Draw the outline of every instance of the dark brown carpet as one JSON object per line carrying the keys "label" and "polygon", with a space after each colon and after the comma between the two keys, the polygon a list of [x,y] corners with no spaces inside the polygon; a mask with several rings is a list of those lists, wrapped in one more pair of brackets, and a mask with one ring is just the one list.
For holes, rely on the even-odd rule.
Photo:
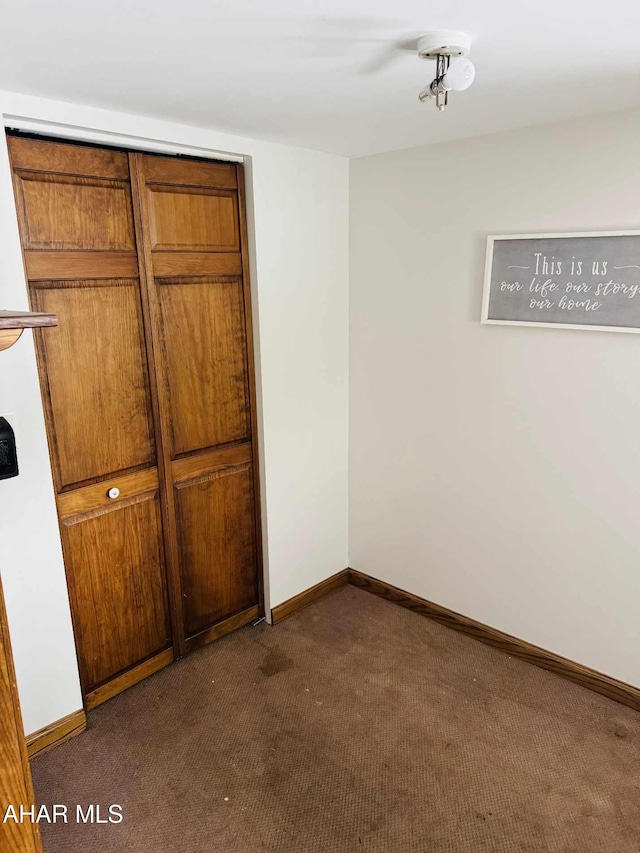
{"label": "dark brown carpet", "polygon": [[640,715],[353,587],[347,587],[275,627],[247,627],[195,653],[90,713],[88,732],[33,761],[36,792],[42,803],[90,804],[122,804],[125,816],[121,825],[42,825],[46,853],[211,853],[383,851],[446,853],[549,851],[556,853],[628,853],[640,851]]}

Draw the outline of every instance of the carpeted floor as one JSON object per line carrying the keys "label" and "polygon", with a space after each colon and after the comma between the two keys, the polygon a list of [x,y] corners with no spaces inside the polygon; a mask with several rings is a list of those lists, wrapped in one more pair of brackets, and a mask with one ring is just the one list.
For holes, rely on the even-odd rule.
{"label": "carpeted floor", "polygon": [[[89,731],[33,761],[34,782],[40,803],[69,805],[70,824],[41,825],[46,853],[340,853],[348,851],[462,853],[529,851],[536,853],[637,853],[640,849],[640,715],[353,587],[346,587],[275,627],[248,627],[213,644],[161,672],[89,714]],[[75,806],[122,804],[122,824],[76,825]]]}

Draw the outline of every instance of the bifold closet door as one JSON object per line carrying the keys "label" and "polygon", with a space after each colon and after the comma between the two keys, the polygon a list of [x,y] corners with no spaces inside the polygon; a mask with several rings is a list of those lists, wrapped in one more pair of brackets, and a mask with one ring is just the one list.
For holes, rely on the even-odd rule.
{"label": "bifold closet door", "polygon": [[68,144],[12,137],[8,138],[21,236],[33,309],[58,314],[59,326],[35,336],[55,489],[82,684],[89,707],[173,659],[156,448],[128,160],[126,153]]}
{"label": "bifold closet door", "polygon": [[34,335],[81,678],[89,709],[188,651],[256,618],[262,611],[252,338],[241,167],[234,164],[182,159],[12,136],[8,137],[22,246],[33,309],[58,314],[59,326]]}
{"label": "bifold closet door", "polygon": [[176,598],[182,602],[178,643],[181,651],[187,651],[256,618],[261,611],[256,473],[250,307],[244,227],[242,169],[236,165],[132,153],[131,168],[136,177],[134,198],[138,206],[137,227],[149,297],[156,365],[169,520]]}

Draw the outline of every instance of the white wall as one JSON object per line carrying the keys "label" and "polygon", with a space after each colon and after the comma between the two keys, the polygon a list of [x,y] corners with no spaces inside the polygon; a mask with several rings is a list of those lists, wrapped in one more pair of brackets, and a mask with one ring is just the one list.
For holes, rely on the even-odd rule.
{"label": "white wall", "polygon": [[640,229],[640,112],[636,111],[385,154],[351,162],[351,254],[350,565],[478,620],[640,687],[640,338],[629,334],[483,325],[479,324],[486,234]]}
{"label": "white wall", "polygon": [[[135,147],[134,138],[145,139],[152,148],[160,141],[249,156],[249,223],[256,246],[252,261],[259,392],[262,404],[262,465],[268,606],[274,606],[347,566],[348,316],[348,161],[331,155],[235,137],[203,129],[9,93],[0,93],[0,110],[4,115],[70,126],[84,136],[87,129],[122,135],[118,141]],[[13,349],[1,354],[0,412],[11,412],[19,443],[20,477],[0,482],[0,561],[25,728],[30,733],[82,706],[31,333],[27,331]],[[25,308],[27,300],[6,149],[0,140],[0,305],[7,308]]]}

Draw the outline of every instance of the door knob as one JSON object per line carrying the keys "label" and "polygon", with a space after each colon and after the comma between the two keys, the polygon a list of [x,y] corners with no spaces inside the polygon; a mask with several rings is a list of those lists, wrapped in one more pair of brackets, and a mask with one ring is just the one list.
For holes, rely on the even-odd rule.
{"label": "door knob", "polygon": [[120,490],[117,487],[113,487],[108,490],[107,495],[110,499],[114,499],[118,498],[120,494]]}

